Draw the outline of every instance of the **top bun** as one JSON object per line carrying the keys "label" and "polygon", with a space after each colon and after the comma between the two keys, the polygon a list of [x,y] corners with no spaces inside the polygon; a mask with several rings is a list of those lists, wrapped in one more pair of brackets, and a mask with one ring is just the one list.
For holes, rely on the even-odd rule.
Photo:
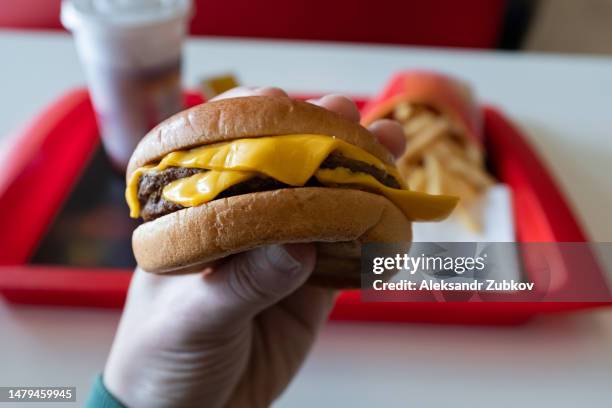
{"label": "top bun", "polygon": [[162,122],[153,129],[140,141],[133,154],[128,165],[126,176],[128,180],[133,172],[141,166],[161,160],[166,155],[174,151],[192,148],[198,146],[236,139],[289,134],[317,134],[333,136],[359,147],[375,156],[387,164],[393,164],[393,157],[364,127],[322,107],[280,96],[251,96],[226,99],[201,104],[176,114]]}

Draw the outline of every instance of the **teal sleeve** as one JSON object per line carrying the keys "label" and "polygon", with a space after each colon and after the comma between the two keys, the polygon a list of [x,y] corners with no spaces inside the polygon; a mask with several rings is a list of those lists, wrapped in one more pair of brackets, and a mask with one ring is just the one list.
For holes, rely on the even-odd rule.
{"label": "teal sleeve", "polygon": [[96,377],[94,382],[93,387],[90,394],[88,399],[85,405],[86,408],[125,408],[125,406],[120,402],[108,391],[104,385],[101,374]]}

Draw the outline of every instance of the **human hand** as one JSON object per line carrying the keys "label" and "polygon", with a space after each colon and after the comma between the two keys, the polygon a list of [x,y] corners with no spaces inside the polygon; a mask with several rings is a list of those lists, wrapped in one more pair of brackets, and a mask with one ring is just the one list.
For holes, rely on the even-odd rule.
{"label": "human hand", "polygon": [[[230,257],[206,268],[197,274],[163,276],[146,273],[137,267],[132,280],[125,309],[103,374],[106,387],[118,400],[131,407],[205,406],[210,407],[266,407],[284,390],[299,368],[333,305],[335,291],[303,285],[314,269],[316,253],[312,244],[292,244],[262,247]],[[369,127],[373,134],[395,154],[402,153],[404,140],[402,129],[394,121],[380,120]],[[354,103],[343,96],[329,95],[309,102],[338,113],[354,121],[359,121],[359,113]],[[282,90],[275,88],[236,88],[221,95],[216,99],[252,95],[286,95]]]}

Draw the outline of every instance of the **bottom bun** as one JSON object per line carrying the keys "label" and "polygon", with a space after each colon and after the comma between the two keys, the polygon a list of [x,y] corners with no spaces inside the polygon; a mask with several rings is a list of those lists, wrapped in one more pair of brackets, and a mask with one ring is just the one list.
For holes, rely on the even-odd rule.
{"label": "bottom bun", "polygon": [[360,283],[360,264],[359,255],[362,242],[399,242],[411,240],[411,223],[394,204],[382,196],[358,190],[318,187],[308,188],[290,188],[241,195],[215,200],[206,204],[177,211],[141,225],[133,232],[132,243],[135,256],[140,267],[147,271],[155,273],[182,273],[192,271],[209,262],[263,245],[290,243],[317,242],[319,256],[310,283],[330,287],[358,287]]}

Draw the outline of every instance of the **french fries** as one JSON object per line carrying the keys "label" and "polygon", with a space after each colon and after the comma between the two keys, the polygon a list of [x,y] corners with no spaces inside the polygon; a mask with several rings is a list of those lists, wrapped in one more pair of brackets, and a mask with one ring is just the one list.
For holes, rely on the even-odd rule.
{"label": "french fries", "polygon": [[411,138],[407,144],[403,156],[406,163],[418,161],[431,146],[448,132],[449,128],[448,122],[442,118],[438,118],[431,122],[426,127],[422,129]]}
{"label": "french fries", "polygon": [[414,136],[419,132],[424,129],[428,128],[437,117],[432,113],[427,111],[420,111],[422,112],[415,113],[409,119],[404,122],[404,132],[407,138],[410,138]]}
{"label": "french fries", "polygon": [[418,167],[404,177],[407,181],[408,186],[411,190],[418,191],[422,191],[426,190],[427,176],[424,169],[420,167]]}
{"label": "french fries", "polygon": [[494,184],[493,178],[478,164],[469,158],[458,155],[448,146],[448,143],[441,142],[432,147],[433,152],[445,163],[448,171],[463,178],[479,190],[483,190]]}
{"label": "french fries", "polygon": [[396,163],[400,174],[410,189],[433,194],[447,194],[461,197],[456,212],[468,229],[476,232],[481,231],[482,227],[479,217],[479,198],[483,192],[495,182],[493,178],[485,169],[482,151],[475,143],[459,134],[459,127],[448,118],[421,105],[402,102],[395,107],[392,117],[402,124],[407,142],[405,151]]}
{"label": "french fries", "polygon": [[435,155],[431,154],[426,154],[423,159],[426,177],[426,192],[430,194],[434,194],[438,195],[443,194],[443,172],[440,161]]}
{"label": "french fries", "polygon": [[414,112],[413,105],[410,104],[406,102],[403,102],[394,107],[394,116],[396,120],[404,122],[409,120],[411,116]]}

